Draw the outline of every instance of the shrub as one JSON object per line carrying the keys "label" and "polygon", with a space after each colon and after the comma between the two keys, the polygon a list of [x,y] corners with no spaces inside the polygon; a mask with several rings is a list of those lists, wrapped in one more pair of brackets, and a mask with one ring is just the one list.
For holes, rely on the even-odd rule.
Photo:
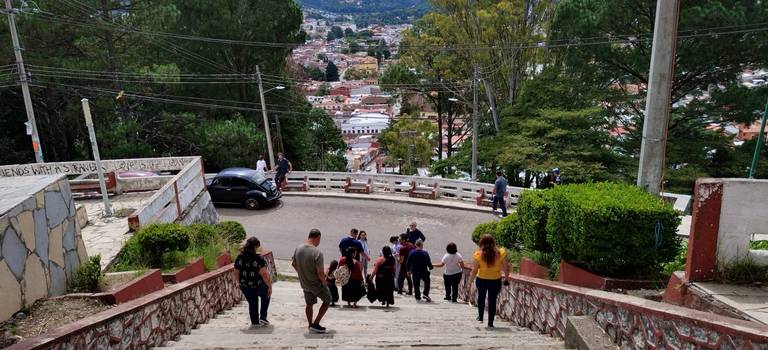
{"label": "shrub", "polygon": [[680,241],[676,234],[680,221],[679,215],[672,206],[634,186],[620,184],[598,183],[561,186],[552,191],[547,224],[548,240],[554,251],[567,261],[581,264],[587,269],[595,273],[619,277],[648,277],[648,273],[657,273],[662,263],[672,261],[677,254]]}
{"label": "shrub", "polygon": [[160,267],[162,262],[162,257],[164,253],[176,251],[183,251],[188,248],[190,241],[189,233],[187,228],[178,224],[152,224],[141,230],[135,235],[139,246],[141,247],[142,253],[146,256],[149,263],[152,267]]}
{"label": "shrub", "polygon": [[674,272],[679,271],[684,271],[687,259],[687,244],[683,243],[678,248],[678,252],[673,261],[662,264],[662,268],[664,276],[671,276]]}
{"label": "shrub", "polygon": [[214,227],[220,231],[222,236],[226,238],[229,242],[236,243],[240,243],[244,241],[246,236],[246,232],[244,226],[238,222],[234,221],[224,221],[214,225]]}
{"label": "shrub", "polygon": [[494,221],[484,223],[480,224],[475,227],[472,234],[472,239],[475,244],[478,244],[482,236],[486,234],[495,235],[497,230],[498,222]]}
{"label": "shrub", "polygon": [[135,234],[126,241],[114,260],[114,262],[109,269],[111,271],[125,271],[146,269],[149,263],[139,243]]}
{"label": "shrub", "polygon": [[82,263],[75,272],[70,283],[69,289],[72,292],[93,293],[98,292],[99,286],[103,276],[102,275],[100,263],[101,258],[100,255],[92,256],[88,261]]}
{"label": "shrub", "polygon": [[537,191],[531,190],[527,190],[522,193],[517,206],[517,213],[520,224],[520,234],[523,246],[528,250],[532,250],[544,252],[551,252],[552,248],[547,240],[547,220],[552,194],[552,190],[543,190]]}
{"label": "shrub", "polygon": [[207,224],[192,224],[187,227],[189,233],[190,243],[193,247],[205,245],[217,239],[222,236],[222,230],[215,226]]}
{"label": "shrub", "polygon": [[513,212],[506,217],[500,220],[496,226],[495,232],[492,234],[498,245],[511,248],[517,249],[520,241],[520,223],[518,214]]}

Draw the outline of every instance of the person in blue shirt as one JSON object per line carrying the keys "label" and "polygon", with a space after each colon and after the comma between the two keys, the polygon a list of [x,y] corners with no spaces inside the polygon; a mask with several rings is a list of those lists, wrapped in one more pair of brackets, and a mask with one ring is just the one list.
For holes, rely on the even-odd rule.
{"label": "person in blue shirt", "polygon": [[350,232],[348,237],[342,238],[339,244],[340,256],[344,256],[347,250],[347,248],[352,247],[356,248],[357,252],[356,259],[359,259],[359,254],[364,250],[361,242],[357,240],[359,232],[357,228],[351,228]]}
{"label": "person in blue shirt", "polygon": [[496,176],[497,178],[495,182],[494,189],[494,195],[493,199],[492,208],[495,214],[498,205],[501,207],[502,217],[507,217],[507,209],[505,201],[508,183],[501,170],[496,170]]}
{"label": "person in blue shirt", "polygon": [[432,264],[431,259],[428,252],[423,249],[423,240],[417,240],[415,244],[416,248],[410,252],[407,262],[407,269],[412,277],[415,291],[415,300],[422,300],[422,294],[420,290],[420,285],[422,281],[424,284],[423,299],[427,302],[431,302],[431,298],[429,297],[430,281],[430,271],[434,268]]}

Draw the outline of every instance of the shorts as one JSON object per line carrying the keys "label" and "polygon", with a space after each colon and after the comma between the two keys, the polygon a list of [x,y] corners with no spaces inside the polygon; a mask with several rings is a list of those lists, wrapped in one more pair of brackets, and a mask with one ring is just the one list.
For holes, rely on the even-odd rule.
{"label": "shorts", "polygon": [[327,286],[323,286],[318,288],[309,290],[309,289],[303,290],[305,300],[307,305],[313,305],[317,303],[317,299],[321,300],[323,304],[330,304],[332,300],[330,291]]}

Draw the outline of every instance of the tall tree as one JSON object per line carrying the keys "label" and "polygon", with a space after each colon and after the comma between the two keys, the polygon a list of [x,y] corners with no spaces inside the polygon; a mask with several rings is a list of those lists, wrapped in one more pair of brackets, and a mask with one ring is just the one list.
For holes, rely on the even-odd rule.
{"label": "tall tree", "polygon": [[329,82],[338,81],[340,77],[338,68],[333,62],[329,61],[326,67],[325,74],[325,80]]}

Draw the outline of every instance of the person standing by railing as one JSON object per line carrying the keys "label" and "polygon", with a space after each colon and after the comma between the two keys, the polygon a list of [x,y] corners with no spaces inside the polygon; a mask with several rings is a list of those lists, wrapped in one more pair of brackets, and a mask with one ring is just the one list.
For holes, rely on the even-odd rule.
{"label": "person standing by railing", "polygon": [[276,166],[275,184],[279,189],[281,186],[281,184],[285,177],[288,173],[292,172],[292,165],[290,161],[286,158],[282,152],[278,153],[278,158]]}
{"label": "person standing by railing", "polygon": [[507,217],[507,209],[505,200],[507,189],[508,183],[501,170],[496,170],[496,179],[494,187],[494,195],[492,205],[493,212],[495,213],[497,209],[497,205],[501,207],[502,212],[501,217]]}
{"label": "person standing by railing", "polygon": [[263,155],[261,155],[257,161],[256,164],[256,171],[263,175],[266,174],[267,168],[267,164],[265,160]]}

